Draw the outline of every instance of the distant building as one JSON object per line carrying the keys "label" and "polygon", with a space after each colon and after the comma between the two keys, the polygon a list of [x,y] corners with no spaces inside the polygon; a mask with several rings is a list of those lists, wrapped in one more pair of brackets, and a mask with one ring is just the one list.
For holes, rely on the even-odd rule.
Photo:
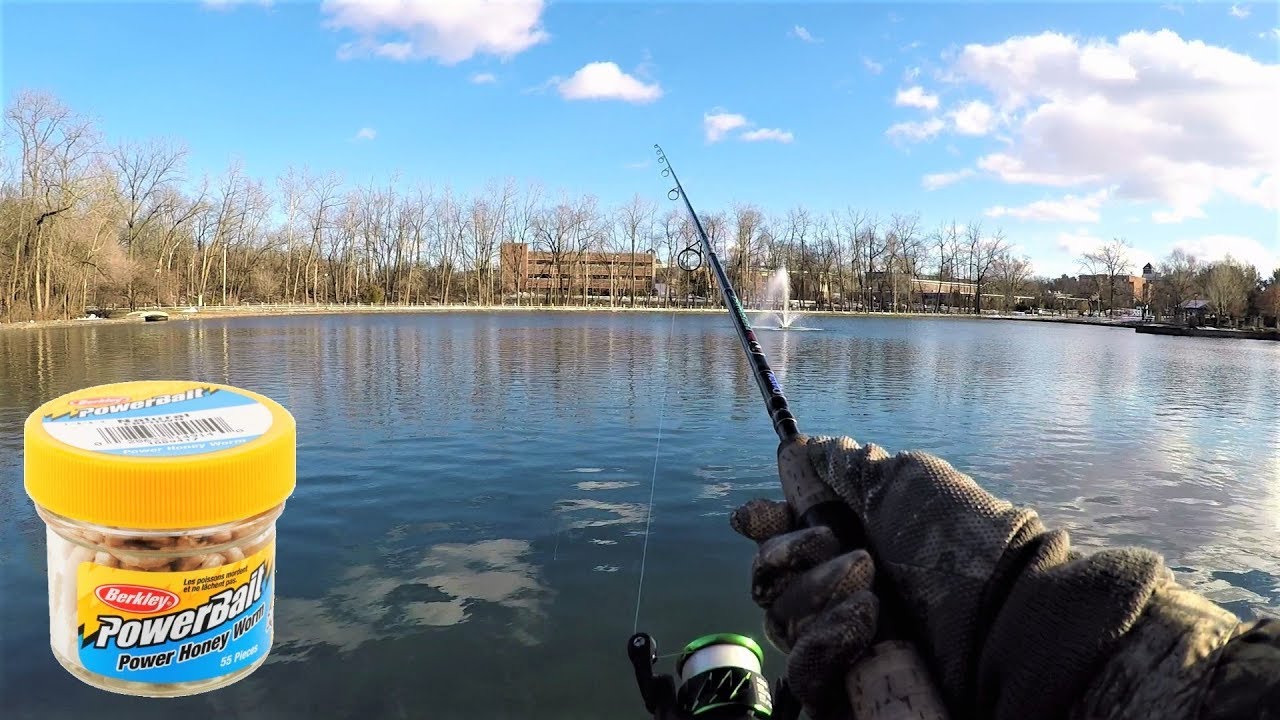
{"label": "distant building", "polygon": [[526,294],[561,297],[581,296],[585,290],[588,296],[621,296],[652,297],[655,288],[656,255],[648,250],[634,253],[568,252],[557,254],[532,249],[525,243],[503,243],[500,249],[500,278],[503,295]]}
{"label": "distant building", "polygon": [[[1127,305],[1140,302],[1144,299],[1144,291],[1147,280],[1142,276],[1127,275],[1115,277],[1116,305]],[[1098,275],[1080,275],[1078,280],[1096,291],[1103,300],[1107,298],[1111,276],[1104,274]],[[1143,268],[1145,273],[1147,268]]]}
{"label": "distant building", "polygon": [[977,287],[975,283],[965,281],[939,280],[912,278],[910,282],[911,292],[923,294],[926,298],[941,296],[945,298],[950,295],[973,296]]}
{"label": "distant building", "polygon": [[976,284],[968,281],[927,279],[907,276],[900,273],[894,274],[882,271],[865,272],[866,279],[872,286],[879,289],[888,288],[890,282],[902,283],[898,286],[905,291],[908,287],[911,294],[919,294],[929,297],[956,295],[972,297],[976,291]]}
{"label": "distant building", "polygon": [[1204,325],[1208,316],[1214,315],[1214,308],[1207,300],[1199,299],[1184,301],[1179,307],[1179,314],[1184,322],[1193,326]]}

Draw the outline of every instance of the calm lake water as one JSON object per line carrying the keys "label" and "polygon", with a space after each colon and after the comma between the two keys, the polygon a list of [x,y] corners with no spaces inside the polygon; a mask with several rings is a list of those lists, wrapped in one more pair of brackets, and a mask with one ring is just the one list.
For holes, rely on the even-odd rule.
{"label": "calm lake water", "polygon": [[[0,695],[10,720],[207,718],[644,718],[624,651],[635,617],[643,537],[656,456],[655,504],[638,620],[666,652],[707,631],[762,633],[747,581],[753,546],[728,530],[730,508],[756,495],[776,496],[775,442],[726,315],[498,313],[289,317],[0,331]],[[919,448],[944,456],[996,494],[1037,508],[1052,524],[1069,526],[1078,545],[1137,543],[1162,552],[1183,579],[1243,616],[1280,615],[1280,343],[1144,336],[1118,329],[986,321],[815,317],[801,323],[823,331],[759,333],[806,433],[845,434],[895,450]],[[22,422],[42,401],[91,384],[162,377],[230,383],[264,393],[289,407],[299,423],[298,487],[280,523],[276,642],[269,662],[246,681],[212,694],[168,701],[119,697],[81,685],[57,665],[48,648],[43,528],[21,486]],[[784,664],[772,653],[765,669],[774,677]]]}

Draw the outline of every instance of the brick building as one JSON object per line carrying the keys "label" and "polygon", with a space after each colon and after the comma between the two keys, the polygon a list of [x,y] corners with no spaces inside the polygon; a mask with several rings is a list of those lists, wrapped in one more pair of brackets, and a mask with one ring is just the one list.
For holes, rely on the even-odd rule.
{"label": "brick building", "polygon": [[[1142,276],[1127,275],[1115,277],[1115,298],[1118,307],[1131,307],[1136,303],[1141,303],[1144,299],[1144,290],[1148,281]],[[1093,292],[1097,292],[1104,301],[1108,299],[1110,276],[1103,274],[1099,275],[1079,275],[1078,280]]]}
{"label": "brick building", "polygon": [[564,252],[557,257],[553,253],[535,250],[523,243],[503,243],[500,249],[500,281],[503,295],[566,297],[581,296],[585,290],[588,296],[621,296],[650,297],[655,292],[656,254],[646,251],[609,253],[597,252]]}

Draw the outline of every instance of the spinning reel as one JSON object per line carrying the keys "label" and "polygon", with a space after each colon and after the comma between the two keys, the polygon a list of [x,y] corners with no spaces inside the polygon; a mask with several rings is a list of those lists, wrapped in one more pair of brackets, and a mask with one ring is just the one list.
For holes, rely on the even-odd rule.
{"label": "spinning reel", "polygon": [[762,672],[763,653],[759,645],[749,637],[735,634],[715,634],[702,636],[687,644],[677,657],[674,676],[666,674],[654,675],[654,669],[658,659],[656,642],[647,633],[637,633],[628,641],[628,653],[646,709],[652,716],[659,719],[738,720],[797,720],[801,708],[782,679],[777,682],[772,692]]}

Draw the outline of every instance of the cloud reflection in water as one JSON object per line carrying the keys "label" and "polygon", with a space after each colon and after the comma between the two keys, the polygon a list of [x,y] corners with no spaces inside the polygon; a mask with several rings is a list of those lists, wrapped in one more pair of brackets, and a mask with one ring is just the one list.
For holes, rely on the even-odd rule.
{"label": "cloud reflection in water", "polygon": [[[511,624],[513,640],[532,646],[542,641],[522,627],[541,617],[550,592],[540,579],[538,568],[524,559],[532,552],[529,541],[505,538],[468,543],[447,543],[430,546],[410,577],[388,577],[371,565],[358,565],[347,570],[325,598],[313,599],[281,597],[276,600],[276,636],[269,664],[305,660],[314,647],[326,645],[347,653],[370,641],[403,637],[406,627],[444,627],[458,625],[470,619],[474,602],[489,603],[515,611],[521,621]],[[432,599],[395,601],[395,596],[426,594]]]}

